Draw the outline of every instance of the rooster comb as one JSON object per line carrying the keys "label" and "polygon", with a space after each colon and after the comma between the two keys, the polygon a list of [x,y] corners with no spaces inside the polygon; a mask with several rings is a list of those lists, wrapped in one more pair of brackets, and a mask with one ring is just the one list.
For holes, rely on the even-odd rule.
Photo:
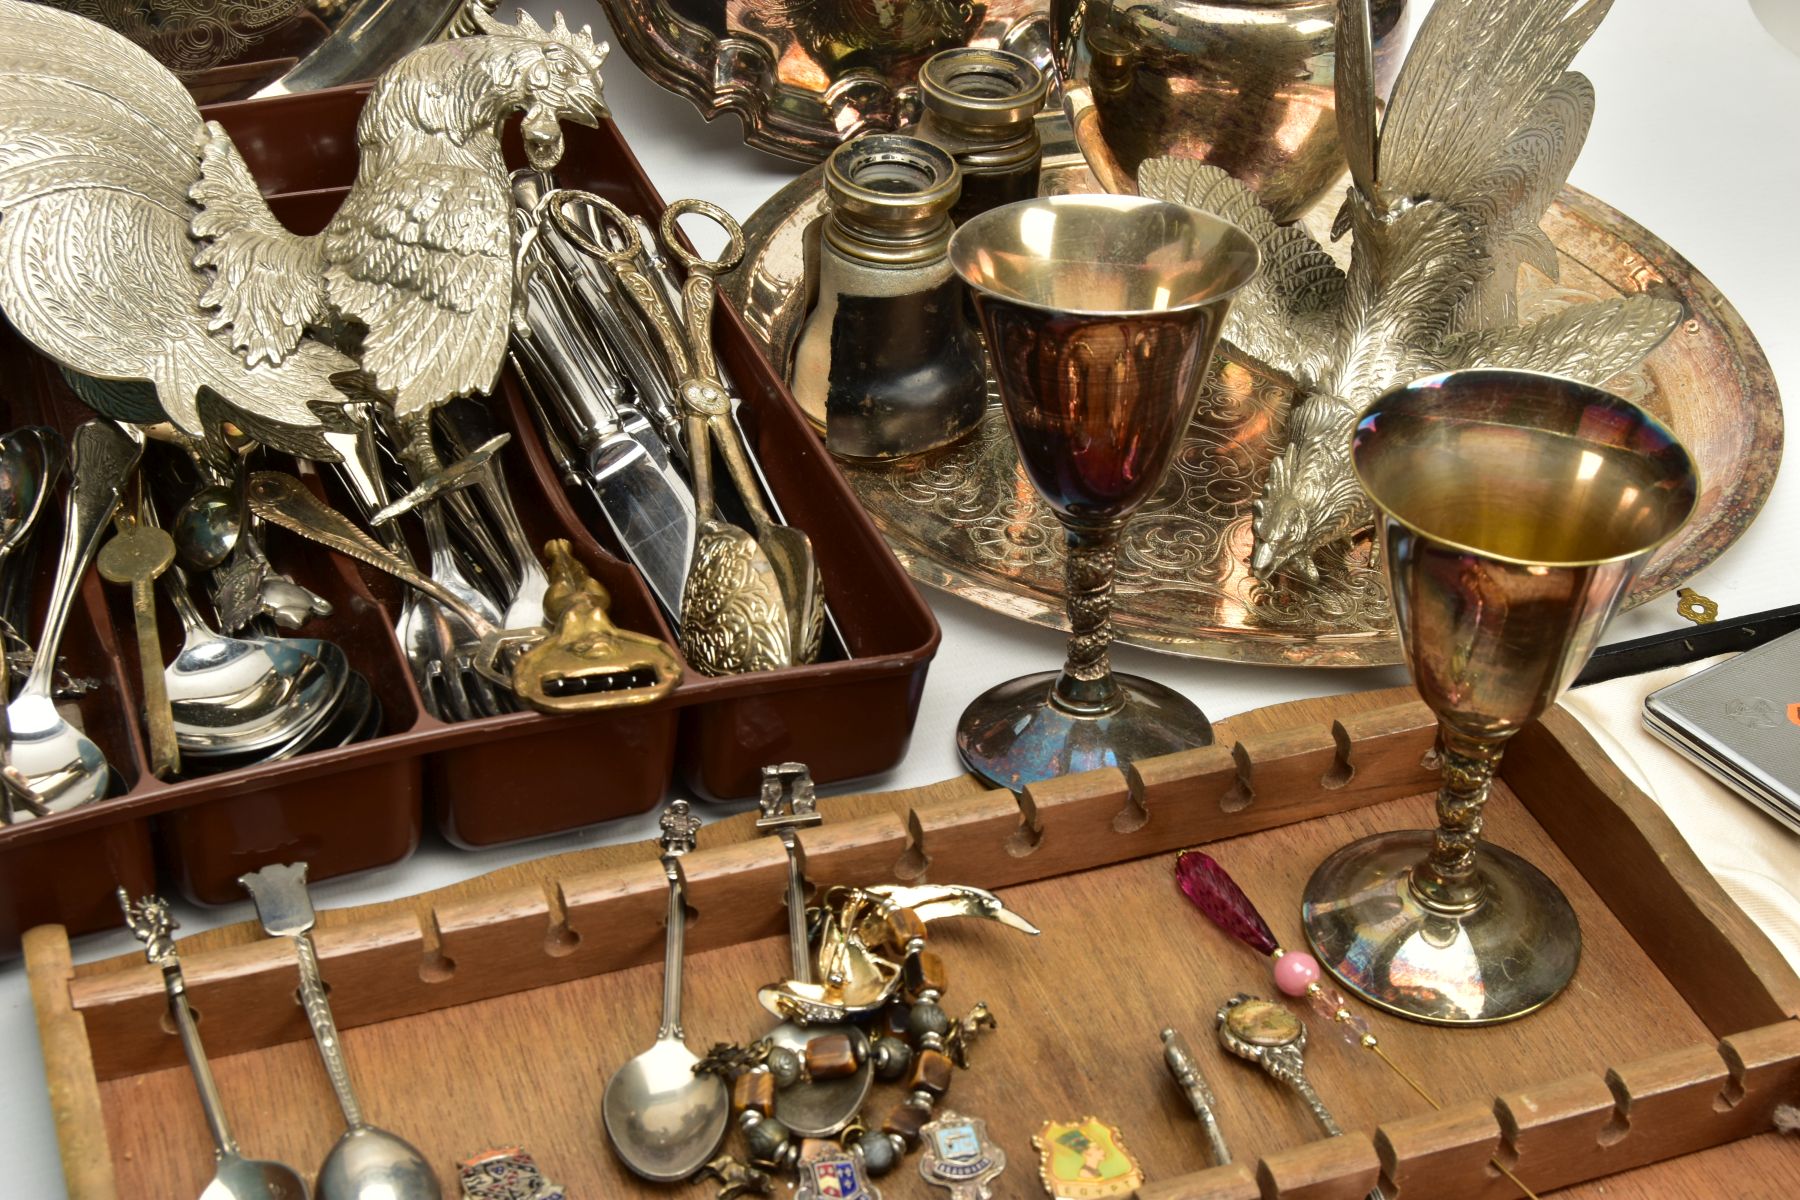
{"label": "rooster comb", "polygon": [[516,10],[516,22],[511,25],[500,22],[492,13],[492,0],[467,0],[467,11],[478,31],[491,36],[510,37],[558,43],[570,49],[594,70],[598,71],[610,50],[606,43],[596,43],[589,26],[584,25],[578,30],[570,30],[561,11],[556,12],[551,28],[545,29],[523,8]]}

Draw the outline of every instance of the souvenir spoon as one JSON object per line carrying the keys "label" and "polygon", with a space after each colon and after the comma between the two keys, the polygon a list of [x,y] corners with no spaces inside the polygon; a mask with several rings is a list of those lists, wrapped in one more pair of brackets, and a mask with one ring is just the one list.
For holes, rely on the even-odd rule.
{"label": "souvenir spoon", "polygon": [[306,863],[269,866],[241,877],[239,881],[251,895],[264,930],[270,937],[288,937],[293,941],[299,962],[301,999],[347,1127],[322,1164],[317,1181],[318,1200],[442,1200],[437,1179],[419,1152],[402,1138],[366,1123],[352,1084],[311,936],[316,917],[306,887]]}
{"label": "souvenir spoon", "polygon": [[[61,716],[51,695],[57,650],[82,577],[117,506],[126,480],[142,453],[143,437],[136,429],[97,419],[79,426],[72,440],[72,476],[65,505],[65,526],[49,602],[31,671],[18,696],[7,706],[9,766],[15,767],[49,813],[61,812],[90,803],[106,795],[112,773],[99,746]],[[23,819],[27,814],[15,811],[12,818]]]}
{"label": "souvenir spoon", "polygon": [[676,799],[662,815],[662,864],[669,885],[662,1022],[654,1045],[615,1071],[605,1088],[602,1107],[603,1123],[616,1154],[632,1172],[656,1182],[675,1182],[692,1176],[714,1156],[727,1132],[730,1110],[727,1087],[718,1074],[694,1072],[700,1059],[686,1046],[681,1021],[682,968],[686,916],[685,881],[679,858],[693,849],[700,820],[690,814],[688,802]]}
{"label": "souvenir spoon", "polygon": [[[1226,1001],[1215,1015],[1219,1043],[1229,1052],[1260,1067],[1272,1079],[1290,1089],[1302,1100],[1327,1138],[1342,1136],[1342,1130],[1310,1082],[1305,1072],[1304,1055],[1307,1040],[1305,1024],[1284,1006],[1262,998],[1239,994]],[[1386,1192],[1378,1186],[1367,1194],[1367,1200],[1388,1200]]]}
{"label": "souvenir spoon", "polygon": [[294,1169],[277,1162],[244,1159],[229,1128],[218,1088],[207,1060],[195,1018],[187,1002],[185,981],[172,933],[177,926],[164,900],[150,895],[132,904],[124,887],[116,893],[132,933],[144,944],[148,961],[161,969],[170,1010],[194,1079],[214,1145],[215,1173],[197,1200],[309,1200],[309,1190]]}
{"label": "souvenir spoon", "polygon": [[[786,1020],[764,1036],[771,1046],[789,1052],[787,1063],[806,1062],[808,1077],[804,1083],[791,1079],[775,1093],[776,1117],[796,1136],[823,1138],[839,1133],[863,1106],[873,1082],[874,1066],[864,1033],[852,1024],[827,1022],[804,1025]],[[764,767],[757,830],[780,838],[788,859],[787,907],[792,981],[813,984],[814,972],[806,920],[804,856],[797,831],[821,823],[813,783],[805,767],[795,762]],[[808,1049],[815,1039],[847,1038],[852,1052],[848,1060],[839,1059],[839,1065],[852,1068],[833,1077],[822,1072]]]}

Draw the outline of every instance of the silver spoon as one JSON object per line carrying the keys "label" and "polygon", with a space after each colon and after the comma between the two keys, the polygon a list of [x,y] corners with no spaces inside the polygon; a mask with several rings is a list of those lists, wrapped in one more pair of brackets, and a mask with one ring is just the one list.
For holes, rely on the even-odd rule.
{"label": "silver spoon", "polygon": [[[54,485],[63,468],[65,452],[61,436],[46,427],[32,426],[10,431],[0,438],[0,613],[4,613],[4,599],[12,594],[12,581],[6,577],[5,565],[12,552],[26,542],[53,493]],[[8,822],[15,807],[42,810],[41,803],[22,782],[22,778],[9,770],[0,786],[0,823]],[[0,633],[0,765],[4,765],[11,738],[5,707],[10,699],[10,668],[6,660],[6,633]]]}
{"label": "silver spoon", "polygon": [[0,436],[0,619],[9,619],[14,606],[12,602],[23,581],[6,577],[5,559],[26,542],[55,492],[55,486],[66,465],[67,450],[62,437],[55,430],[41,426],[26,426]]}
{"label": "silver spoon", "polygon": [[213,1140],[216,1165],[214,1175],[197,1200],[309,1200],[309,1190],[294,1169],[277,1162],[244,1159],[229,1128],[217,1086],[207,1059],[194,1016],[187,1002],[185,982],[172,932],[177,926],[164,900],[148,895],[134,904],[122,886],[116,893],[132,933],[144,944],[148,961],[161,969],[170,1012],[176,1024]]}
{"label": "silver spoon", "polygon": [[604,1090],[602,1109],[604,1125],[616,1154],[632,1172],[655,1182],[675,1182],[692,1176],[713,1157],[725,1137],[729,1119],[729,1097],[723,1078],[713,1073],[695,1074],[698,1058],[685,1044],[681,1021],[682,975],[686,915],[685,878],[679,859],[694,848],[700,820],[691,815],[687,801],[675,800],[665,809],[661,821],[662,864],[668,881],[668,906],[662,1022],[654,1045],[615,1071]]}
{"label": "silver spoon", "polygon": [[[142,433],[102,419],[81,424],[72,438],[72,475],[65,506],[65,526],[50,597],[31,672],[17,697],[7,707],[9,765],[17,770],[49,813],[71,810],[102,798],[107,792],[112,773],[99,746],[60,715],[51,693],[57,651],[82,575],[95,553],[128,478],[143,451]],[[14,812],[14,820],[26,819],[27,812]]]}
{"label": "silver spoon", "polygon": [[353,1088],[310,934],[316,918],[306,887],[306,863],[269,866],[241,877],[239,882],[250,893],[263,928],[270,937],[290,937],[298,953],[301,999],[347,1127],[320,1168],[317,1184],[318,1200],[443,1200],[440,1187],[428,1164],[414,1147],[397,1136],[366,1123]]}
{"label": "silver spoon", "polygon": [[308,638],[231,638],[213,631],[196,608],[178,569],[165,575],[165,585],[185,631],[182,650],[164,672],[178,744],[185,755],[240,755],[280,746],[313,727],[329,713],[342,694],[350,669],[345,655],[334,643]]}
{"label": "silver spoon", "polygon": [[197,570],[212,570],[224,564],[238,544],[243,529],[244,511],[235,490],[223,484],[211,484],[194,493],[175,514],[170,527],[182,564]]}
{"label": "silver spoon", "polygon": [[[874,1066],[863,1031],[848,1023],[801,1024],[787,1020],[764,1036],[769,1043],[802,1058],[814,1038],[842,1035],[859,1051],[854,1072],[834,1078],[812,1078],[783,1087],[777,1092],[775,1116],[797,1137],[829,1138],[843,1130],[862,1107],[874,1080]],[[798,839],[799,830],[821,824],[813,782],[804,764],[785,763],[764,767],[756,828],[781,840],[788,860],[787,893],[791,979],[802,984],[814,983],[813,958],[808,937],[805,904],[804,850]]]}

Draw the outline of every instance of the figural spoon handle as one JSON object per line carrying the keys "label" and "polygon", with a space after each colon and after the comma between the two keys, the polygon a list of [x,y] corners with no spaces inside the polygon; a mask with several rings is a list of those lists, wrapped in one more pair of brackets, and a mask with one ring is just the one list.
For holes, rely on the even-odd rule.
{"label": "figural spoon handle", "polygon": [[346,1123],[353,1131],[366,1125],[350,1076],[311,935],[316,917],[306,887],[306,864],[269,866],[241,877],[239,881],[250,893],[265,933],[273,937],[287,937],[293,942],[298,960],[301,1000],[323,1062]]}
{"label": "figural spoon handle", "polygon": [[251,476],[247,491],[250,508],[257,516],[389,574],[431,598],[463,620],[478,637],[495,633],[493,625],[457,596],[422,573],[356,526],[350,519],[321,501],[297,479],[282,472],[258,471]]}

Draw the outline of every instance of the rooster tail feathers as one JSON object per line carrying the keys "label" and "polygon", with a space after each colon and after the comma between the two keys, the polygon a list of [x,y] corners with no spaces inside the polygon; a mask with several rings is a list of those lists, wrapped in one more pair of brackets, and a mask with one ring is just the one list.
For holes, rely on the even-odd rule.
{"label": "rooster tail feathers", "polygon": [[1492,261],[1491,270],[1458,315],[1458,328],[1468,329],[1508,322],[1514,317],[1518,266],[1529,263],[1554,280],[1560,274],[1556,250],[1541,228],[1542,218],[1574,164],[1587,135],[1594,109],[1594,87],[1582,74],[1565,73],[1544,94],[1525,125],[1515,132],[1483,176],[1474,181],[1462,206],[1487,227]]}
{"label": "rooster tail feathers", "polygon": [[1369,0],[1340,0],[1337,18],[1335,53],[1335,118],[1341,147],[1344,151],[1355,186],[1371,197],[1376,195],[1379,159],[1379,131],[1377,125],[1372,20]]}
{"label": "rooster tail feathers", "polygon": [[1308,387],[1317,380],[1332,349],[1331,329],[1344,296],[1345,274],[1301,227],[1279,225],[1254,192],[1221,168],[1182,158],[1163,157],[1145,160],[1138,168],[1137,183],[1141,195],[1190,206],[1225,219],[1246,231],[1260,247],[1262,267],[1255,277],[1238,293],[1222,335],[1240,349]]}
{"label": "rooster tail feathers", "polygon": [[[1546,92],[1562,80],[1569,64],[1609,11],[1613,0],[1511,0],[1505,3],[1461,3],[1435,6],[1423,22],[1399,75],[1381,132],[1381,186],[1387,194],[1405,197],[1429,196],[1459,204],[1469,201],[1513,136],[1531,123]],[[1470,103],[1472,88],[1479,94],[1479,103]]]}
{"label": "rooster tail feathers", "polygon": [[247,365],[278,364],[295,349],[308,325],[320,322],[327,316],[323,252],[319,239],[292,235],[272,214],[234,142],[219,124],[208,121],[201,136],[201,174],[189,192],[200,209],[190,225],[193,236],[206,241],[193,260],[197,266],[213,268],[213,279],[199,300],[203,308],[216,310],[209,326],[215,330],[230,328],[233,347],[244,354]]}
{"label": "rooster tail feathers", "polygon": [[218,338],[187,346],[156,375],[157,392],[166,409],[173,401],[198,414],[193,428],[211,431],[227,421],[258,442],[278,451],[329,463],[342,458],[325,440],[326,431],[343,432],[355,429],[343,412],[349,398],[333,381],[357,370],[357,363],[319,341],[305,340],[279,364],[263,363],[246,370],[236,354]]}
{"label": "rooster tail feathers", "polygon": [[1446,348],[1446,366],[1457,368],[1493,367],[1547,372],[1597,386],[1634,367],[1672,332],[1684,316],[1683,306],[1676,301],[1645,295],[1637,295],[1599,302],[1578,304],[1521,325],[1476,331],[1459,337]]}
{"label": "rooster tail feathers", "polygon": [[[193,98],[179,80],[134,43],[84,17],[41,4],[0,0],[0,45],[12,50],[29,45],[32,59],[24,72],[8,74],[7,104],[0,106],[0,126],[16,135],[12,100],[27,93],[19,84],[27,81],[34,90],[45,81],[58,81],[85,91],[85,100],[76,99],[72,107],[91,111],[116,110],[148,140],[161,142],[180,155],[202,120]],[[18,146],[20,138],[8,135],[5,146],[10,150]]]}

